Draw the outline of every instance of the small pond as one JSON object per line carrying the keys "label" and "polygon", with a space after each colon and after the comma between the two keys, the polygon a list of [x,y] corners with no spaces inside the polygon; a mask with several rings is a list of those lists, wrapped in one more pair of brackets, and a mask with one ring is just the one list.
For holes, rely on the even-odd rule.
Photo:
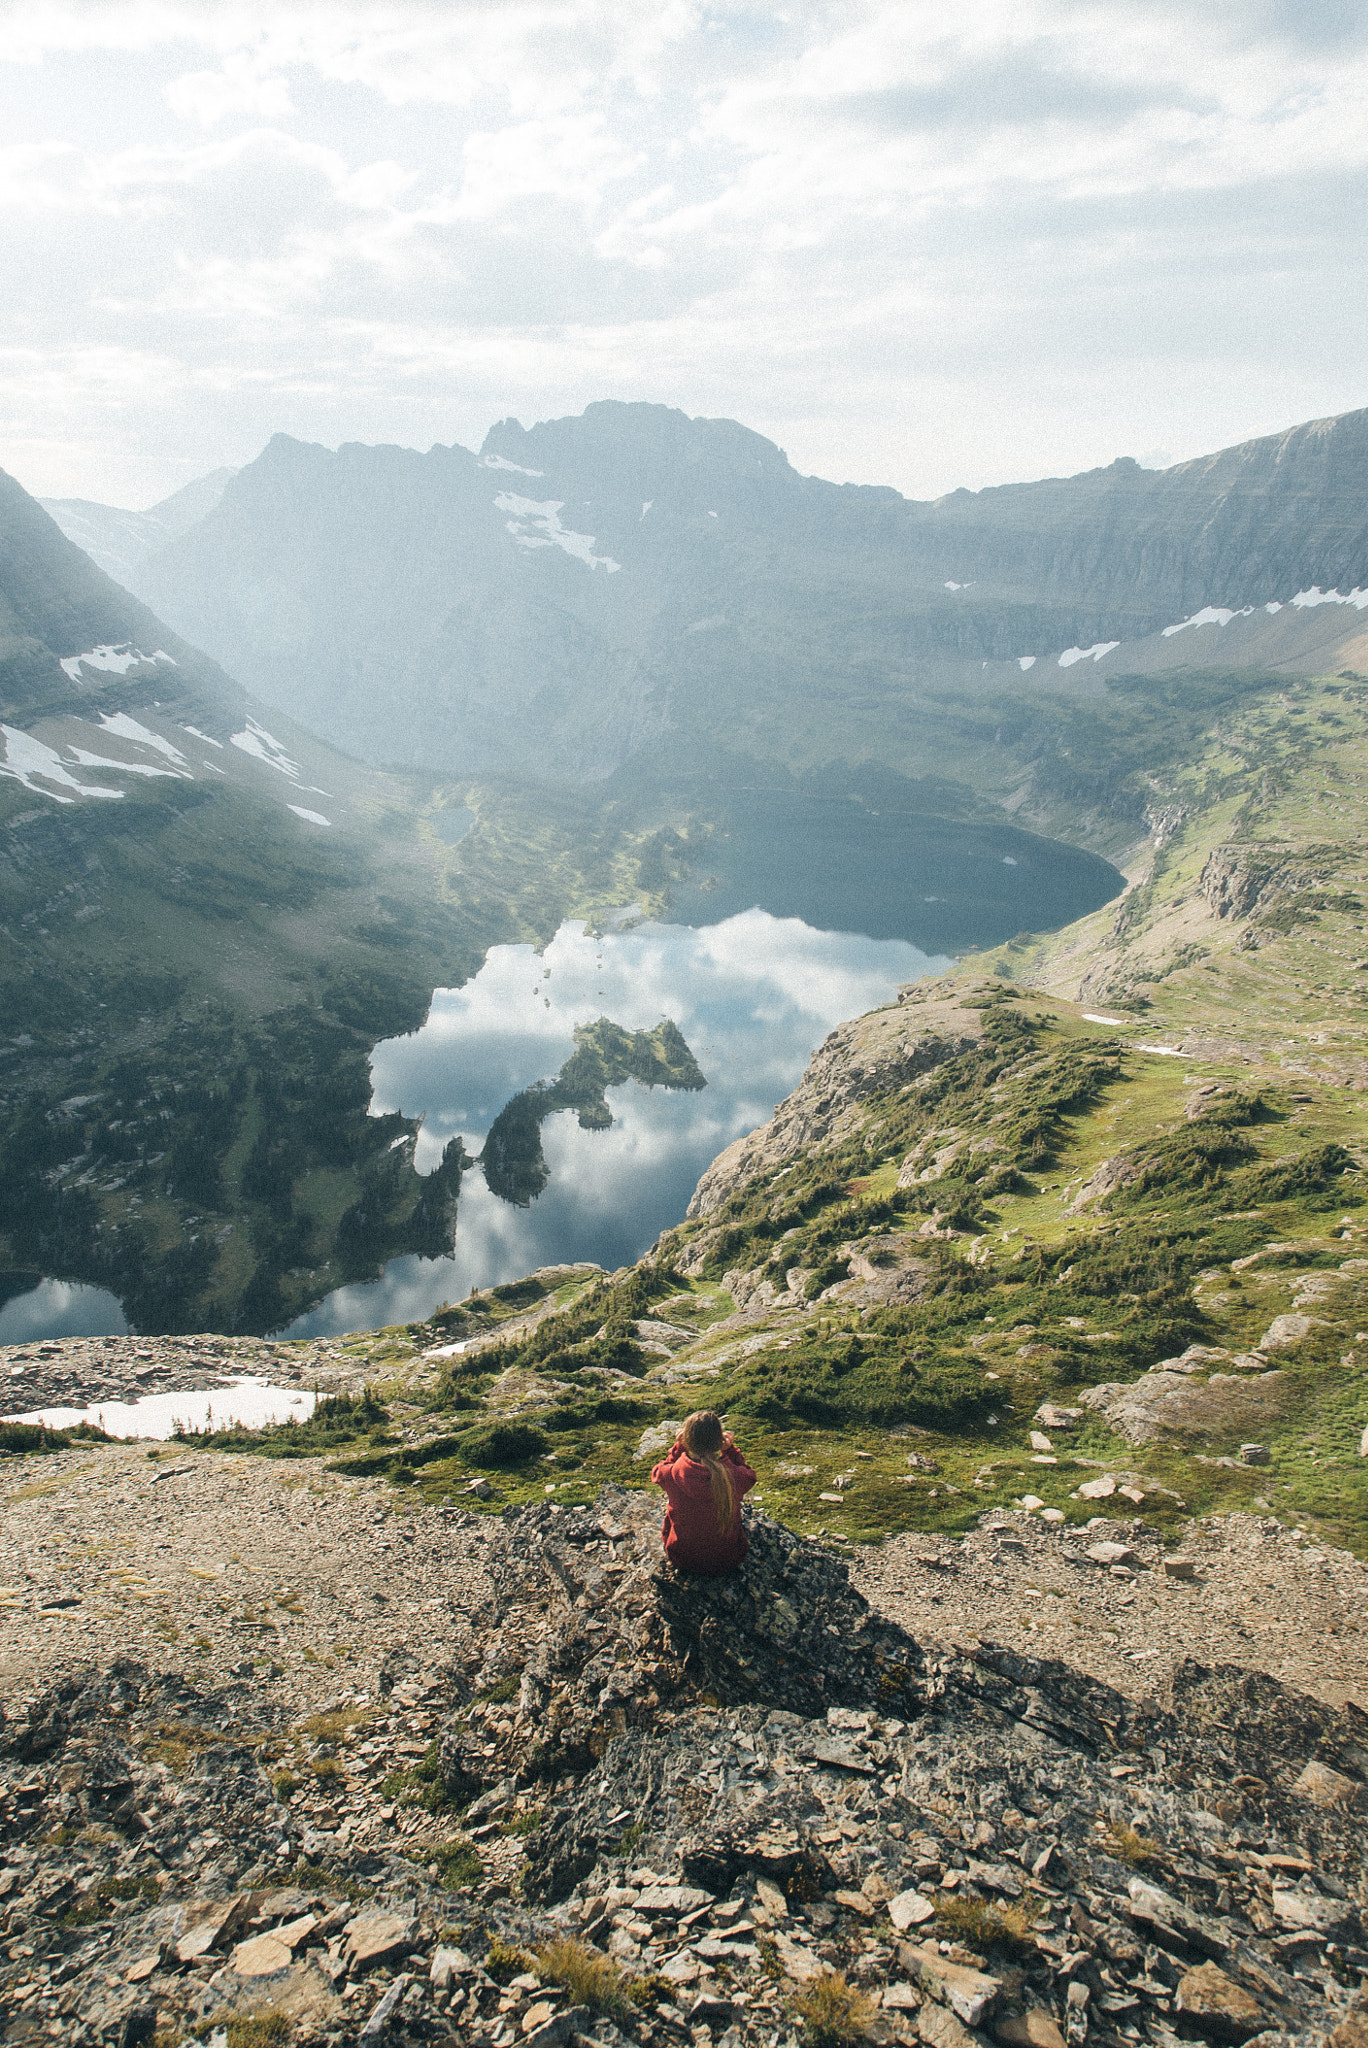
{"label": "small pond", "polygon": [[95,1285],[34,1277],[34,1285],[22,1285],[0,1305],[0,1345],[18,1345],[49,1338],[127,1334],[128,1325],[119,1299],[108,1290]]}

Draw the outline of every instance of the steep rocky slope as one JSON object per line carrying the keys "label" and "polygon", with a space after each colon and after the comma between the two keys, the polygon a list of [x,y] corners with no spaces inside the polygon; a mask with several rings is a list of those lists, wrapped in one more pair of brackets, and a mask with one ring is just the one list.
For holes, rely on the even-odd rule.
{"label": "steep rocky slope", "polygon": [[779,1105],[772,1119],[724,1149],[702,1177],[689,1206],[689,1217],[706,1216],[751,1176],[791,1166],[804,1153],[835,1146],[864,1122],[862,1106],[870,1099],[895,1094],[947,1060],[978,1045],[983,1036],[981,1011],[965,1007],[954,994],[929,1004],[919,999],[913,1008],[876,1011],[836,1028],[817,1050],[798,1088]]}

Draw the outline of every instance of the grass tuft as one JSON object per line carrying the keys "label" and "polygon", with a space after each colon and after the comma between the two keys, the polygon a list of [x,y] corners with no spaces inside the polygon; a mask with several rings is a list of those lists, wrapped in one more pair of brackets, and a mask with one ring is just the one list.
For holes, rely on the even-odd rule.
{"label": "grass tuft", "polygon": [[358,1726],[373,1718],[374,1709],[354,1708],[345,1710],[337,1710],[308,1718],[298,1725],[298,1732],[305,1734],[315,1741],[336,1741]]}
{"label": "grass tuft", "polygon": [[188,1723],[164,1724],[157,1732],[156,1738],[145,1746],[144,1754],[148,1761],[162,1763],[175,1773],[182,1773],[187,1769],[197,1752],[211,1746],[219,1739],[215,1733]]}
{"label": "grass tuft", "polygon": [[629,2010],[629,1994],[622,1971],[615,1961],[591,1945],[572,1938],[555,1940],[538,1952],[535,1961],[539,1973],[561,1987],[574,2002],[590,2006],[593,2010],[612,2016],[625,2016]]}
{"label": "grass tuft", "polygon": [[515,1945],[507,1943],[497,1934],[491,1934],[483,1968],[500,1985],[507,1985],[514,1977],[532,1971],[536,1965],[536,1959],[525,1950]]}
{"label": "grass tuft", "polygon": [[544,1816],[540,1809],[533,1808],[513,1815],[501,1824],[500,1832],[506,1837],[521,1838],[530,1835],[540,1826]]}
{"label": "grass tuft", "polygon": [[59,1925],[67,1928],[90,1925],[110,1915],[117,1905],[133,1901],[148,1903],[160,1897],[160,1887],[151,1876],[135,1877],[112,1877],[104,1879],[60,1916]]}
{"label": "grass tuft", "polygon": [[406,1845],[404,1853],[410,1861],[430,1871],[435,1868],[437,1880],[447,1891],[459,1893],[480,1882],[484,1872],[484,1866],[474,1845],[463,1836],[452,1840],[437,1842],[416,1841]]}
{"label": "grass tuft", "polygon": [[849,1983],[843,1971],[828,1971],[819,1976],[797,1993],[792,2002],[794,2011],[800,2019],[807,2048],[845,2048],[864,2037],[875,2017],[874,2004],[866,1993]]}
{"label": "grass tuft", "polygon": [[1161,1861],[1163,1852],[1160,1846],[1128,1824],[1112,1823],[1108,1828],[1105,1846],[1114,1857],[1132,1867],[1139,1868]]}
{"label": "grass tuft", "polygon": [[289,2040],[292,2031],[290,2018],[282,2008],[274,2007],[263,2013],[251,2016],[238,2014],[222,2015],[199,2023],[193,2030],[193,2038],[204,2041],[221,2030],[226,2031],[227,2048],[278,2048]]}
{"label": "grass tuft", "polygon": [[943,1893],[935,1901],[936,1920],[945,1932],[983,1954],[997,1945],[1015,1952],[1028,1952],[1034,1948],[1030,1918],[1026,1910],[1016,1904],[990,1905],[980,1899]]}

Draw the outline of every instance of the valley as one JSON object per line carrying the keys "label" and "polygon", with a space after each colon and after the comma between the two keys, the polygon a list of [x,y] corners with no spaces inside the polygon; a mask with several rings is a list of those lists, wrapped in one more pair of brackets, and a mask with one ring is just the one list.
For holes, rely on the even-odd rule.
{"label": "valley", "polygon": [[[1129,467],[925,504],[800,478],[760,436],[648,407],[591,407],[581,420],[495,428],[479,454],[272,445],[176,531],[56,507],[242,683],[106,579],[10,486],[0,884],[5,1286],[19,1304],[43,1275],[108,1287],[131,1328],[0,1342],[0,1477],[14,1550],[0,1639],[1,1980],[25,2048],[426,2042],[610,2048],[1072,2048],[1191,2042],[1361,2048],[1366,2037],[1364,1575],[1368,1562],[1368,710],[1358,413],[1156,474]],[[694,1407],[719,1410],[758,1473],[744,1564],[716,1581],[662,1565],[651,1471]],[[114,1402],[140,1403],[144,1440],[102,1434]]]}
{"label": "valley", "polygon": [[[897,1001],[835,1031],[775,1121],[738,1137],[703,1177],[689,1216],[610,1279],[592,1267],[471,1295],[456,1307],[343,1340],[356,1372],[404,1419],[355,1432],[354,1455],[435,1503],[487,1486],[492,1502],[589,1500],[602,1483],[640,1480],[652,1444],[699,1398],[724,1407],[761,1463],[764,1501],[790,1525],[832,1541],[875,1542],[904,1527],[962,1529],[988,1506],[1076,1522],[1120,1492],[1159,1531],[1210,1511],[1275,1512],[1358,1548],[1364,1525],[1365,1354],[1359,1341],[1364,1073],[1359,983],[1364,934],[1358,684],[1335,681],[1288,686],[1219,719],[1205,752],[1154,794],[1172,822],[1116,910],[967,962],[956,979],[905,983]],[[1260,836],[1242,837],[1253,796]]]}

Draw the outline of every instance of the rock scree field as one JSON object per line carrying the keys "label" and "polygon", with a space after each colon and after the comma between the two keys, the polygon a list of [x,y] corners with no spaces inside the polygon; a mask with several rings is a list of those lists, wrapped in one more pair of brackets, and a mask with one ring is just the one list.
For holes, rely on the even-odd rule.
{"label": "rock scree field", "polygon": [[[1235,1663],[1198,1661],[1180,1643],[1124,1689],[1031,1648],[912,1632],[942,1594],[865,1599],[845,1558],[753,1511],[745,1566],[720,1581],[685,1580],[659,1560],[657,1501],[610,1485],[586,1508],[540,1502],[493,1515],[397,1502],[381,1483],[209,1452],[161,1470],[139,1447],[65,1450],[6,1503],[24,1560],[49,1579],[7,1657],[3,1755],[6,2038],[610,2042],[855,2040],[949,2043],[1206,2039],[1356,2042],[1367,1725],[1364,1714]],[[1078,1612],[1102,1624],[1115,1570],[1162,1581],[1197,1646],[1233,1582],[1294,1625],[1313,1568],[1362,1609],[1363,1567],[1341,1553],[1308,1560],[1257,1517],[1213,1524],[1181,1573],[1159,1539],[1116,1519],[1063,1535],[1017,1511],[919,1560],[928,1586],[1011,1574],[1068,1578]],[[38,1617],[76,1613],[94,1607],[91,1665],[54,1648]],[[1311,1643],[1296,1675],[1319,1676]]]}

